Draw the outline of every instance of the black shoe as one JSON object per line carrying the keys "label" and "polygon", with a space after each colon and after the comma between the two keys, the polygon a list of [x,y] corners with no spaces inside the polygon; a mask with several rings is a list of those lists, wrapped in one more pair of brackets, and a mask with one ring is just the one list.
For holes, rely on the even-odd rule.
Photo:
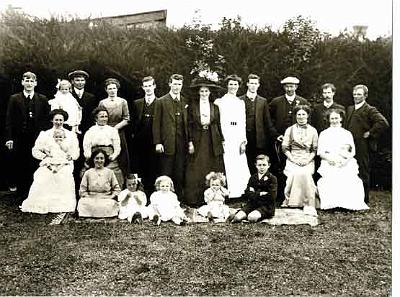
{"label": "black shoe", "polygon": [[210,222],[212,222],[210,223],[214,222],[214,218],[211,212],[210,211],[207,213],[207,217],[209,221]]}
{"label": "black shoe", "polygon": [[158,216],[157,214],[153,216],[152,221],[155,225],[160,225],[161,221],[160,216],[159,218],[159,214]]}
{"label": "black shoe", "polygon": [[141,213],[137,212],[134,214],[132,219],[135,224],[141,224],[143,223],[143,219]]}

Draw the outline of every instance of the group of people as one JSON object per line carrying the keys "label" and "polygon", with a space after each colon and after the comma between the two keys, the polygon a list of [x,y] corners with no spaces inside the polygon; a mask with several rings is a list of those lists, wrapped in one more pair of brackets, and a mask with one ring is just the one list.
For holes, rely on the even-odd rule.
{"label": "group of people", "polygon": [[[223,89],[213,76],[199,76],[192,80],[190,87],[196,95],[188,100],[181,94],[184,78],[179,74],[173,74],[169,79],[170,92],[159,98],[155,97],[156,81],[151,75],[142,79],[145,98],[128,101],[118,96],[119,82],[116,78],[105,79],[106,99],[98,100],[84,89],[90,74],[80,69],[68,74],[69,80],[60,80],[55,98],[50,100],[34,91],[37,83],[36,75],[31,72],[24,73],[22,79],[23,92],[10,96],[6,119],[6,144],[13,158],[12,184],[25,199],[21,206],[21,211],[40,213],[77,211],[81,217],[119,217],[136,223],[148,217],[156,223],[170,220],[181,225],[187,220],[181,204],[198,208],[198,213],[211,219],[222,218],[235,222],[246,219],[253,222],[274,216],[275,207],[302,207],[306,215],[317,216],[317,208],[326,209],[340,207],[355,210],[368,209],[369,175],[369,153],[375,148],[379,136],[388,126],[388,122],[378,110],[367,103],[368,89],[365,85],[356,85],[353,89],[354,104],[347,109],[334,102],[335,86],[329,83],[322,85],[323,102],[311,108],[308,101],[295,93],[300,81],[295,77],[287,77],[281,81],[285,94],[269,101],[257,94],[261,77],[251,73],[247,80],[247,92],[241,96],[236,95],[243,80],[236,75],[228,75],[225,80],[226,94],[219,98],[213,98],[214,93]],[[246,206],[232,215],[224,201],[240,197],[247,201]]]}

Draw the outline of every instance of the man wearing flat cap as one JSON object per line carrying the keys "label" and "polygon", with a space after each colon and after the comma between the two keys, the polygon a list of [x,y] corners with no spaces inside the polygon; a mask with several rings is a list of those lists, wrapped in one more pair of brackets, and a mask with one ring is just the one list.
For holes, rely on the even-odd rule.
{"label": "man wearing flat cap", "polygon": [[272,161],[271,171],[278,177],[278,191],[277,204],[280,205],[284,198],[283,190],[284,188],[286,179],[283,173],[283,170],[285,166],[286,156],[281,152],[280,147],[286,129],[296,122],[293,112],[294,107],[298,105],[309,105],[308,101],[304,98],[296,94],[299,82],[299,78],[289,76],[280,81],[285,91],[284,95],[272,99],[269,105],[271,118],[278,135],[277,140],[274,145],[276,149],[272,149],[271,157]]}
{"label": "man wearing flat cap", "polygon": [[[83,137],[86,132],[94,123],[92,116],[92,112],[98,105],[98,101],[92,93],[86,92],[84,88],[89,75],[86,71],[80,70],[76,70],[69,73],[68,77],[70,80],[73,87],[72,88],[71,93],[76,100],[82,108],[82,118],[80,126],[80,130],[83,134],[78,135],[80,150],[83,151]],[[74,170],[74,177],[76,185],[76,190],[78,193],[80,182],[80,172],[84,164],[84,158],[82,154],[75,163]]]}
{"label": "man wearing flat cap", "polygon": [[92,112],[98,105],[98,101],[93,94],[88,92],[84,89],[86,82],[90,75],[85,71],[81,70],[76,70],[69,73],[68,76],[70,80],[73,87],[71,91],[72,94],[76,99],[82,108],[82,118],[80,126],[80,130],[82,131],[82,136],[94,123],[92,119]]}

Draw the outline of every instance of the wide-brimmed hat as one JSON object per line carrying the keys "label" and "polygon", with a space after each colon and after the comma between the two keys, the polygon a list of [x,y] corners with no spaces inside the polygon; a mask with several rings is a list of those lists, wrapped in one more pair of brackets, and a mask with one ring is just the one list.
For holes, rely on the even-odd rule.
{"label": "wide-brimmed hat", "polygon": [[49,114],[50,119],[53,120],[54,116],[58,114],[62,115],[64,119],[64,121],[67,121],[69,116],[68,117],[68,113],[65,110],[61,109],[53,109],[55,110],[51,110]]}
{"label": "wide-brimmed hat", "polygon": [[298,78],[289,76],[290,77],[287,77],[280,81],[282,82],[279,83],[284,84],[299,84],[300,82]]}
{"label": "wide-brimmed hat", "polygon": [[75,78],[73,77],[82,76],[86,78],[84,79],[88,79],[89,78],[89,74],[86,71],[82,70],[76,70],[74,71],[73,71],[68,74],[68,78],[71,79]]}
{"label": "wide-brimmed hat", "polygon": [[190,88],[196,88],[205,87],[217,89],[222,88],[215,82],[214,82],[202,77],[197,77],[193,79],[190,85]]}

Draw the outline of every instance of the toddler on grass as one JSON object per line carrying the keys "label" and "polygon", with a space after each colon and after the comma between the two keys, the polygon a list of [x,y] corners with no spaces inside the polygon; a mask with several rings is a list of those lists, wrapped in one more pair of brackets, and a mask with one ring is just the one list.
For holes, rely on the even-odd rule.
{"label": "toddler on grass", "polygon": [[207,204],[202,206],[197,210],[199,214],[210,219],[208,220],[213,222],[214,218],[218,218],[226,220],[229,215],[229,207],[225,203],[225,198],[229,196],[228,190],[224,187],[226,183],[226,179],[223,173],[219,172],[210,172],[206,177],[206,184],[209,188],[204,191],[204,200]]}
{"label": "toddler on grass", "polygon": [[183,225],[188,221],[183,209],[180,206],[177,196],[174,192],[174,187],[173,182],[171,178],[167,176],[161,176],[156,179],[155,184],[156,191],[150,196],[149,215],[149,219],[153,221],[156,225],[160,225],[161,221],[165,222],[170,220],[178,225]]}
{"label": "toddler on grass", "polygon": [[118,217],[123,220],[127,219],[131,223],[142,224],[143,220],[148,217],[147,199],[146,194],[142,191],[143,187],[140,178],[138,178],[137,174],[128,174],[126,180],[126,189],[119,193],[118,200],[120,208]]}

